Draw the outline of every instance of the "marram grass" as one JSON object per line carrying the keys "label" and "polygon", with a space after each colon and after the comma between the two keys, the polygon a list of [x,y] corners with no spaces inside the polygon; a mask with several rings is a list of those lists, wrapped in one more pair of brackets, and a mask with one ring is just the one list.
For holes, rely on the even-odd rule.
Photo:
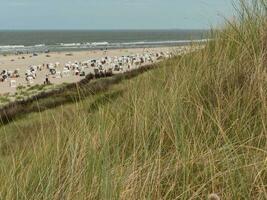
{"label": "marram grass", "polygon": [[210,198],[233,199],[267,199],[267,151],[267,133],[266,129],[267,117],[267,60],[266,3],[255,0],[253,5],[242,4],[240,16],[236,21],[227,23],[225,29],[213,33],[214,39],[201,51],[162,62],[161,67],[130,80],[126,80],[95,96],[90,96],[80,102],[65,105],[43,112],[30,114],[1,127],[0,132],[0,199],[172,199],[206,199]]}

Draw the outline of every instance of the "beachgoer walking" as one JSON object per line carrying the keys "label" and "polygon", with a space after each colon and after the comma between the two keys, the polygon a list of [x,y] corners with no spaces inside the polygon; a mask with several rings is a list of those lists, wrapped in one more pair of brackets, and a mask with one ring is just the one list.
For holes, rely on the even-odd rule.
{"label": "beachgoer walking", "polygon": [[44,84],[48,85],[50,83],[48,74],[46,74],[46,76]]}

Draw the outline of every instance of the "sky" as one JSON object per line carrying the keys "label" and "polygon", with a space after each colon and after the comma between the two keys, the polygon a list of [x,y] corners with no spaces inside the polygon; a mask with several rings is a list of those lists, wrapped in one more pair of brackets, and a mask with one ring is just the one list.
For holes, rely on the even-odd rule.
{"label": "sky", "polygon": [[224,17],[229,18],[233,15],[232,0],[0,0],[0,30],[13,29],[205,29],[220,25],[224,21]]}

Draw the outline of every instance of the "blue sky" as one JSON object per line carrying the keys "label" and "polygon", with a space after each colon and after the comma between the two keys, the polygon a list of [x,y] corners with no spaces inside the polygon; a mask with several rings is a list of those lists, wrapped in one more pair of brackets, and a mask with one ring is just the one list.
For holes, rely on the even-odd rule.
{"label": "blue sky", "polygon": [[223,22],[223,17],[230,17],[233,15],[232,4],[232,0],[0,0],[0,29],[89,29],[177,29],[197,29],[208,28],[212,25],[215,26]]}

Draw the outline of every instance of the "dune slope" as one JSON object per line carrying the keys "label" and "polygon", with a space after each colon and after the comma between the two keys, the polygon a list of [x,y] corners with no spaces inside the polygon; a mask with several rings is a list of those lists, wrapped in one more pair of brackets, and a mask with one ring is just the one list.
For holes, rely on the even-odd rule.
{"label": "dune slope", "polygon": [[206,199],[210,193],[215,193],[223,199],[263,199],[267,197],[266,184],[266,150],[267,94],[266,65],[267,59],[266,54],[267,36],[265,14],[267,7],[262,1],[255,1],[256,6],[252,8],[244,5],[236,22],[229,22],[224,30],[212,33],[215,39],[208,44],[206,48],[201,51],[163,62],[159,68],[145,73],[130,80],[126,80],[95,96],[88,96],[82,100],[42,112],[30,114],[1,127],[0,132],[0,198],[6,199]]}

